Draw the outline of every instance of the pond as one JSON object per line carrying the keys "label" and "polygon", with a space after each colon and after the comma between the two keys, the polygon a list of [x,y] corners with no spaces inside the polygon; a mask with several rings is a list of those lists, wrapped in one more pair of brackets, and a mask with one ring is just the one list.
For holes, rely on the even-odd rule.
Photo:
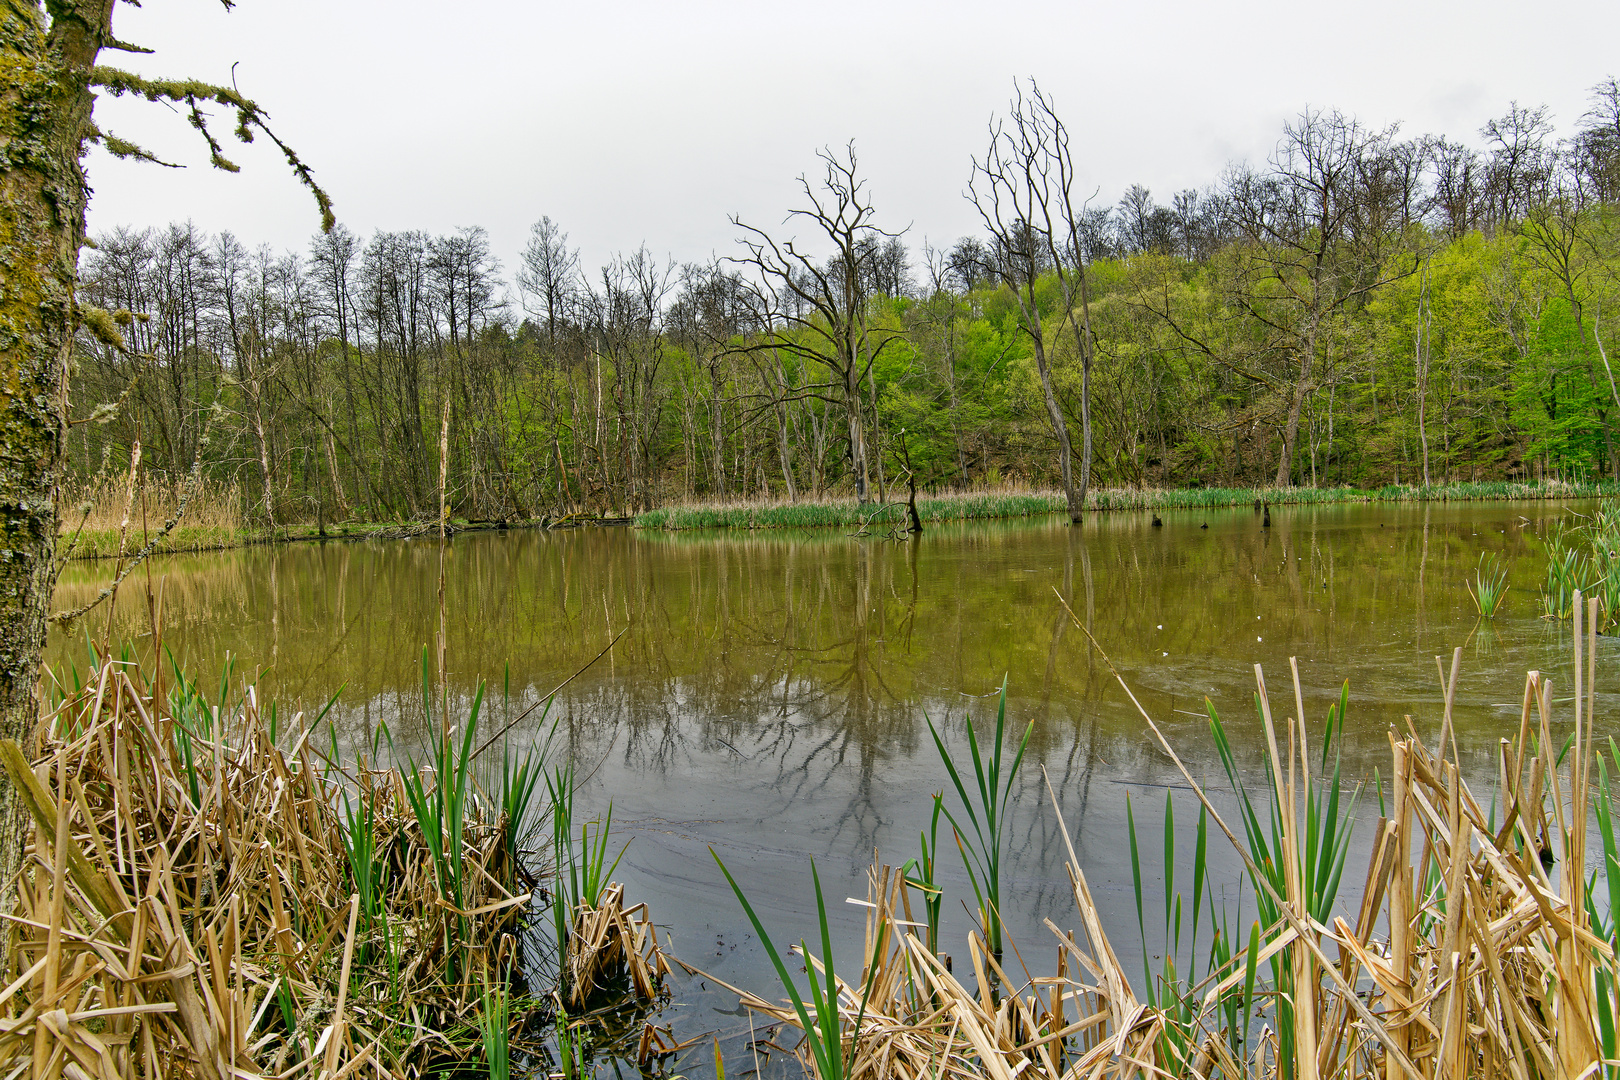
{"label": "pond", "polygon": [[[1342,746],[1346,786],[1387,770],[1389,730],[1437,733],[1444,697],[1435,658],[1464,647],[1455,718],[1459,755],[1478,790],[1490,791],[1496,740],[1516,733],[1526,669],[1549,671],[1559,698],[1571,688],[1568,627],[1539,619],[1540,531],[1568,508],[1547,502],[1274,508],[1269,529],[1250,509],[1177,512],[1099,515],[1072,529],[1061,518],[937,526],[910,542],[852,538],[837,532],[649,533],[618,529],[466,534],[451,540],[305,544],[156,559],[125,582],[116,612],[98,611],[88,631],[152,651],[147,582],[161,602],[161,643],[187,671],[214,681],[230,656],[237,678],[256,675],[262,699],[313,713],[338,693],[331,715],[342,739],[356,741],[385,721],[399,746],[420,745],[424,649],[436,660],[441,636],[453,696],[462,710],[483,679],[489,732],[565,682],[548,717],[585,780],[579,801],[594,814],[612,802],[615,833],[632,841],[618,874],[669,930],[675,955],[730,983],[778,997],[770,966],[707,849],[723,857],[781,941],[813,936],[812,856],[833,907],[839,963],[859,964],[861,910],[841,900],[862,895],[873,852],[896,866],[912,857],[946,777],[924,717],[931,718],[952,752],[965,757],[965,716],[993,728],[998,689],[1006,679],[1008,727],[1035,726],[1015,789],[1004,911],[1010,934],[1035,975],[1050,967],[1053,941],[1042,920],[1073,926],[1063,841],[1041,775],[1049,776],[1109,930],[1129,970],[1141,955],[1126,823],[1127,794],[1145,845],[1144,886],[1157,906],[1166,793],[1183,824],[1195,820],[1197,805],[1109,669],[1111,661],[1196,775],[1227,789],[1208,731],[1206,698],[1227,722],[1242,769],[1260,783],[1265,744],[1254,706],[1255,664],[1262,665],[1278,722],[1294,712],[1289,659],[1297,656],[1307,719],[1315,736],[1348,679],[1351,703]],[[742,1053],[750,1028],[734,997],[700,976],[678,978],[670,1013],[679,1035],[717,1031],[728,1054]],[[1482,623],[1465,588],[1482,553],[1495,553],[1511,576],[1504,614]],[[964,956],[972,894],[954,853],[946,850],[946,949]],[[110,565],[76,563],[62,575],[58,605],[83,603],[110,574]],[[1599,736],[1613,717],[1615,639],[1602,639],[1599,660]],[[63,673],[85,657],[84,626],[52,640],[47,660]],[[1237,901],[1240,869],[1211,839],[1217,893]],[[537,712],[506,736],[519,748],[541,731]],[[1352,852],[1343,903],[1353,905],[1362,872]],[[1182,828],[1175,860],[1191,862],[1191,827]],[[1357,809],[1367,823],[1378,815],[1370,794]]]}

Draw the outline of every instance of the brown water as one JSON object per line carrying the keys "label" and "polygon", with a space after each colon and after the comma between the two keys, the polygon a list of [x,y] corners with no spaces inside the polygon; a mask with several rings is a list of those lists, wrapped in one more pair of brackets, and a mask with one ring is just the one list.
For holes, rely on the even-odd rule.
{"label": "brown water", "polygon": [[[1465,647],[1456,726],[1464,765],[1487,787],[1494,741],[1516,731],[1525,670],[1552,671],[1558,697],[1569,688],[1568,629],[1537,618],[1542,561],[1536,533],[1565,509],[1549,503],[1279,508],[1268,530],[1250,510],[1167,512],[1159,529],[1143,514],[1107,514],[1070,529],[1060,519],[939,526],[910,544],[852,539],[839,533],[645,534],[626,529],[462,535],[442,550],[436,541],[306,544],[153,560],[150,577],[163,596],[162,643],[188,671],[216,680],[227,656],[284,710],[317,708],[342,687],[333,718],[346,739],[387,721],[403,746],[422,728],[422,653],[439,639],[442,558],[446,659],[454,694],[465,704],[478,680],[487,680],[486,731],[564,681],[624,631],[613,649],[562,690],[551,713],[588,782],[580,800],[596,809],[613,800],[615,827],[634,839],[620,874],[672,931],[677,954],[722,978],[776,996],[768,966],[706,848],[713,845],[787,940],[813,931],[808,858],[815,857],[831,899],[860,895],[874,848],[895,864],[913,856],[935,792],[947,783],[923,715],[961,752],[964,714],[993,724],[996,688],[1007,678],[1009,723],[1036,723],[1015,803],[1005,915],[1028,960],[1050,953],[1042,918],[1071,923],[1061,841],[1040,778],[1047,768],[1121,954],[1140,954],[1124,824],[1128,791],[1149,851],[1158,851],[1165,792],[1182,784],[1101,658],[1058,603],[1060,592],[1196,772],[1223,786],[1203,711],[1206,697],[1222,712],[1246,768],[1256,769],[1263,753],[1253,702],[1255,664],[1263,664],[1275,713],[1293,713],[1288,658],[1298,656],[1307,718],[1317,732],[1346,678],[1352,698],[1344,749],[1347,780],[1362,780],[1387,759],[1387,731],[1407,714],[1432,737],[1443,698],[1434,657]],[[698,978],[677,988],[677,1030],[747,1036],[733,999]],[[1513,584],[1502,617],[1481,625],[1465,586],[1482,551],[1500,555]],[[91,619],[90,632],[152,648],[144,575],[136,572],[111,619]],[[74,563],[63,576],[57,603],[71,606],[91,597],[111,567]],[[949,864],[946,941],[964,953],[966,879]],[[82,623],[76,640],[54,640],[48,658],[62,672],[84,656]],[[1601,642],[1599,689],[1614,689],[1615,641]],[[859,909],[837,905],[844,940],[858,950]],[[1213,859],[1220,889],[1236,896],[1236,860]],[[1613,695],[1599,694],[1599,730],[1615,714]],[[531,718],[509,736],[519,746],[539,730]],[[1177,821],[1192,821],[1196,808],[1181,791]],[[1150,893],[1161,859],[1149,858]]]}

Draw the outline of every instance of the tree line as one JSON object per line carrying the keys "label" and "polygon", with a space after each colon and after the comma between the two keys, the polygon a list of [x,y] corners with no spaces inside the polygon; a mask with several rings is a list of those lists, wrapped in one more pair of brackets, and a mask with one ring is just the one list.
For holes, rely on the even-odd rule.
{"label": "tree line", "polygon": [[1462,478],[1620,477],[1620,393],[1611,364],[1620,282],[1620,83],[1604,81],[1572,134],[1559,139],[1546,109],[1513,105],[1469,143],[1369,126],[1336,110],[1306,111],[1286,125],[1272,153],[1162,202],[1138,184],[1114,206],[1096,206],[1078,176],[1085,153],[1038,85],[1021,88],[964,172],[983,229],[940,248],[884,227],[852,146],[824,150],[783,226],[732,219],[739,243],[732,257],[680,266],[644,247],[588,270],[560,224],[542,216],[510,276],[494,257],[486,231],[322,233],[303,252],[279,252],[185,225],[104,233],[83,261],[80,301],[116,315],[122,335],[80,331],[67,459],[79,474],[125,470],[137,439],[147,468],[176,479],[193,471],[238,484],[248,509],[265,524],[334,519],[429,520],[441,511],[488,521],[582,512],[632,513],[677,499],[887,497],[897,485],[969,488],[1013,481],[1064,488],[1076,519],[1090,485],[1433,483]]}

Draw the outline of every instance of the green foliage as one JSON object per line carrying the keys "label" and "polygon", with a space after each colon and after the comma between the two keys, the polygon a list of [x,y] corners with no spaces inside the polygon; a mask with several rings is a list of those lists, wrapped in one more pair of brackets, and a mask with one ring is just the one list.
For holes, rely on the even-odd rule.
{"label": "green foliage", "polygon": [[1501,567],[1495,553],[1482,553],[1475,574],[1475,580],[1467,586],[1481,616],[1494,619],[1506,592],[1507,571]]}
{"label": "green foliage", "polygon": [[481,996],[478,1025],[490,1080],[509,1080],[511,1065],[508,1033],[510,1028],[510,1005],[508,993],[498,986],[486,986]]}
{"label": "green foliage", "polygon": [[[819,965],[801,938],[798,949],[808,973],[809,1001],[805,998],[769,933],[729,870],[711,846],[710,851],[754,928],[797,1015],[814,1063],[816,1080],[843,1080],[855,1058],[861,1025],[872,984],[867,980],[854,1020],[855,1037],[845,1046],[842,1027],[844,1015],[840,1012],[838,982],[832,959],[832,945],[825,901],[813,858],[811,863],[821,944]],[[888,947],[888,922],[883,922],[877,935],[869,965],[873,967]]]}
{"label": "green foliage", "polygon": [[[610,863],[608,859],[612,816],[611,802],[603,817],[580,824],[576,844],[574,829],[575,778],[572,763],[555,768],[546,780],[552,830],[552,850],[554,862],[554,878],[551,890],[551,908],[554,938],[559,956],[566,955],[566,946],[578,917],[586,909],[595,907],[629,845],[627,840]],[[564,996],[572,992],[573,986],[562,985]]]}
{"label": "green foliage", "polygon": [[[1175,890],[1176,834],[1173,795],[1167,790],[1163,831],[1163,890],[1164,912],[1159,972],[1154,972],[1149,958],[1156,954],[1147,937],[1144,894],[1137,830],[1129,793],[1126,800],[1129,846],[1148,1004],[1164,1011],[1167,1023],[1160,1039],[1161,1059],[1190,1063],[1197,1050],[1200,1033],[1196,1022],[1201,1006],[1200,985],[1205,979],[1194,978],[1199,960],[1197,942],[1201,911],[1206,894],[1210,896],[1214,944],[1205,960],[1207,976],[1224,976],[1232,967],[1230,948],[1215,921],[1212,887],[1207,876],[1207,811],[1201,804],[1195,835],[1190,917],[1184,922],[1183,896]],[[1186,961],[1182,961],[1183,928],[1187,931]]]}
{"label": "green foliage", "polygon": [[[403,777],[405,793],[430,854],[441,899],[458,910],[463,907],[463,864],[462,851],[468,807],[470,773],[475,732],[485,689],[480,681],[466,719],[461,728],[459,746],[450,728],[435,744],[431,785],[424,779],[415,761],[411,760]],[[436,712],[428,650],[423,648],[422,671],[424,713],[430,728]],[[466,918],[458,917],[462,942],[446,942],[446,952],[454,964],[461,948],[467,947]]]}
{"label": "green foliage", "polygon": [[939,950],[939,931],[944,894],[937,877],[937,859],[939,851],[938,828],[943,809],[943,791],[933,796],[933,810],[929,831],[920,835],[920,855],[903,865],[900,872],[909,885],[922,893],[927,931],[927,942],[929,951],[937,954]]}
{"label": "green foliage", "polygon": [[[1354,797],[1348,807],[1341,807],[1341,777],[1339,746],[1348,706],[1349,682],[1344,683],[1339,701],[1331,706],[1321,741],[1320,767],[1306,791],[1303,821],[1287,821],[1285,793],[1274,772],[1267,771],[1268,805],[1264,815],[1257,809],[1240,775],[1232,746],[1213,704],[1206,701],[1212,738],[1238,804],[1242,831],[1252,863],[1264,878],[1253,879],[1255,901],[1260,915],[1260,923],[1276,932],[1283,926],[1281,910],[1276,898],[1290,895],[1284,830],[1305,841],[1297,847],[1300,855],[1299,882],[1307,913],[1319,924],[1328,925],[1337,898],[1354,822]],[[1292,1077],[1294,1036],[1293,973],[1283,952],[1271,959],[1273,983],[1278,992],[1276,1015],[1285,1074]],[[1256,709],[1265,720],[1264,704],[1256,694]]]}
{"label": "green foliage", "polygon": [[967,828],[940,797],[935,800],[937,810],[944,813],[952,828],[978,903],[980,918],[991,953],[999,957],[1003,947],[1002,892],[1003,849],[1013,781],[1035,727],[1031,719],[1009,763],[1004,763],[1003,755],[1006,742],[1006,679],[1000,689],[992,749],[988,756],[981,753],[971,716],[965,719],[974,788],[971,798],[962,773],[930,718],[925,717],[939,755],[960,801],[960,812],[966,816]]}

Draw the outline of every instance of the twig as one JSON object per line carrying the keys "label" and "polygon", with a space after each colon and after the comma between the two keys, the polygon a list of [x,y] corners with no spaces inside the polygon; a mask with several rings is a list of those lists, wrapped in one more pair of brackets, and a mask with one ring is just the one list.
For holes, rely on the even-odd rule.
{"label": "twig", "polygon": [[630,627],[626,626],[593,658],[560,683],[549,693],[538,699],[515,718],[504,725],[486,740],[474,751],[469,760],[476,759],[498,739],[529,716],[535,709],[550,701],[563,689],[609,652]]}

